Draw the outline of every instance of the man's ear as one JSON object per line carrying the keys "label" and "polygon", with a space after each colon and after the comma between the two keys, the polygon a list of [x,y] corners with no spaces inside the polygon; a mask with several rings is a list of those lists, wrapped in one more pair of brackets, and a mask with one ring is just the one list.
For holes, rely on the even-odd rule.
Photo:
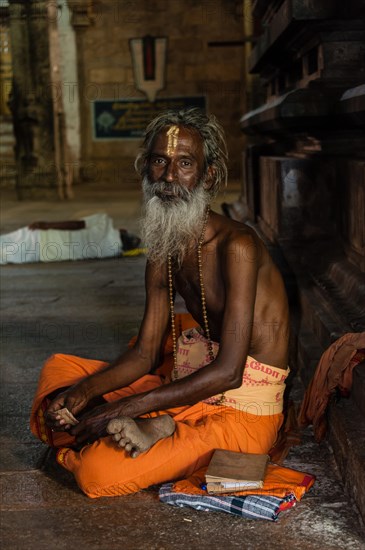
{"label": "man's ear", "polygon": [[206,171],[206,174],[205,179],[203,184],[203,188],[208,191],[211,189],[214,183],[215,169],[213,165],[209,165]]}

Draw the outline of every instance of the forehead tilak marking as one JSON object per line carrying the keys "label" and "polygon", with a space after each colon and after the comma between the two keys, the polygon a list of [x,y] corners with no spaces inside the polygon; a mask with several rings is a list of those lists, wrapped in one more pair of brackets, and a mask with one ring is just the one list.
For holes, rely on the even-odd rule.
{"label": "forehead tilak marking", "polygon": [[168,139],[167,148],[167,154],[170,155],[173,153],[174,149],[176,149],[179,135],[180,129],[178,126],[174,125],[167,130],[166,134]]}

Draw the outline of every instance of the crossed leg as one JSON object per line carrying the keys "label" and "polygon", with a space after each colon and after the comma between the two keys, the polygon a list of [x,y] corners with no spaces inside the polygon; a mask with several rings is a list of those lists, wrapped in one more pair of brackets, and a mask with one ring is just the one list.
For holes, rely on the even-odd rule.
{"label": "crossed leg", "polygon": [[144,418],[134,420],[126,416],[119,417],[110,421],[107,427],[107,431],[118,445],[123,448],[134,458],[151,448],[156,442],[173,434],[175,430],[175,422],[171,416],[166,414],[152,418]]}

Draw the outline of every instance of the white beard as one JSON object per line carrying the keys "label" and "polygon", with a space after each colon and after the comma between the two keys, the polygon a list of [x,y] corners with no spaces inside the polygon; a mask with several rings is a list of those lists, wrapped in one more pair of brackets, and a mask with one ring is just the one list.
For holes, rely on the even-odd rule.
{"label": "white beard", "polygon": [[[189,191],[177,184],[167,184],[160,182],[152,184],[149,180],[145,175],[142,183],[145,205],[145,214],[141,221],[141,227],[142,241],[148,250],[148,257],[151,262],[161,265],[166,263],[169,253],[180,267],[186,254],[191,247],[196,246],[199,239],[205,212],[211,198],[209,194],[203,187],[202,181],[194,190]],[[157,196],[156,192],[166,190],[173,192],[176,196],[172,198],[167,197],[165,201]]]}

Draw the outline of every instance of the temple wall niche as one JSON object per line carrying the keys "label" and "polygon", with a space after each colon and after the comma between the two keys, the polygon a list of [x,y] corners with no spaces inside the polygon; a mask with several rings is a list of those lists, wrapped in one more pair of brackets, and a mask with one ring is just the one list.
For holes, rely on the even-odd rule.
{"label": "temple wall niche", "polygon": [[242,79],[244,57],[242,45],[243,29],[242,2],[224,0],[196,2],[183,0],[153,0],[149,2],[121,0],[106,0],[92,3],[90,10],[82,10],[77,2],[68,2],[73,10],[72,23],[76,31],[78,59],[78,84],[81,119],[81,175],[87,181],[129,187],[138,184],[133,167],[133,161],[142,140],[138,139],[108,140],[94,140],[92,109],[94,100],[113,99],[145,99],[146,95],[136,89],[128,39],[150,35],[154,37],[168,37],[165,88],[158,93],[157,98],[185,96],[206,96],[207,111],[215,114],[222,123],[226,131],[230,158],[230,178],[239,178],[241,167],[241,152],[244,139],[237,122],[244,108],[244,93]]}
{"label": "temple wall niche", "polygon": [[[141,142],[141,133],[121,135],[101,136],[96,130],[98,117],[103,110],[97,111],[97,102],[129,102],[142,121],[137,100],[146,100],[145,94],[138,90],[135,81],[129,42],[131,38],[167,37],[165,85],[157,94],[156,100],[181,97],[186,105],[191,97],[205,99],[207,111],[216,115],[226,130],[230,160],[230,179],[238,179],[241,174],[241,153],[245,140],[239,126],[239,118],[245,109],[246,95],[244,73],[244,10],[242,0],[207,0],[197,3],[191,0],[152,0],[148,2],[141,0],[11,0],[1,8],[2,22],[9,30],[13,55],[13,75],[11,106],[15,139],[15,170],[9,159],[7,173],[13,171],[18,198],[24,199],[45,198],[72,198],[75,186],[81,182],[102,188],[115,185],[123,189],[139,184],[132,164]],[[143,116],[143,129],[148,121],[146,110]]]}

